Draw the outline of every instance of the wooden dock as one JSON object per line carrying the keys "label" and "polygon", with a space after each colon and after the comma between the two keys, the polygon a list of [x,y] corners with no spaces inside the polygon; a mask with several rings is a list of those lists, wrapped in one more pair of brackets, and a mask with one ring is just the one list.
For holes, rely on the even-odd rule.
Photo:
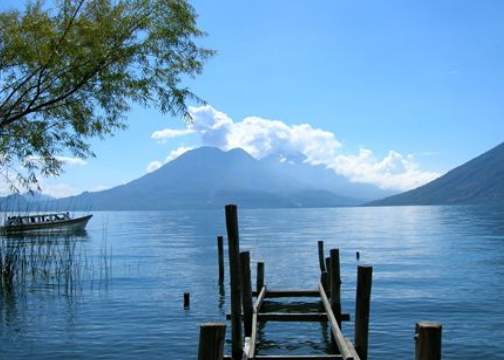
{"label": "wooden dock", "polygon": [[[342,312],[341,297],[340,257],[338,249],[330,249],[330,256],[326,258],[324,254],[324,242],[318,241],[318,257],[321,277],[315,281],[313,289],[269,289],[265,282],[265,264],[261,262],[257,263],[257,278],[255,291],[252,290],[249,252],[240,252],[237,208],[234,204],[225,206],[228,243],[231,297],[231,313],[226,316],[231,322],[231,355],[224,355],[225,324],[205,324],[201,326],[198,356],[198,360],[219,360],[226,359],[237,360],[260,359],[268,360],[321,359],[368,360],[368,338],[373,267],[361,264],[357,268],[357,280],[354,337],[353,342],[342,334],[342,323],[350,320],[350,315]],[[330,326],[333,341],[337,351],[333,354],[293,355],[289,354],[277,355],[267,355],[257,354],[258,330],[261,324],[269,321],[302,322],[327,322]],[[416,360],[441,360],[441,325],[435,323],[423,322],[416,325]],[[292,298],[315,298],[318,304],[319,311],[303,311],[303,306],[295,312],[277,311],[273,312],[264,310],[265,299],[290,299]],[[219,284],[223,281],[224,274],[222,237],[218,237],[219,268]]]}

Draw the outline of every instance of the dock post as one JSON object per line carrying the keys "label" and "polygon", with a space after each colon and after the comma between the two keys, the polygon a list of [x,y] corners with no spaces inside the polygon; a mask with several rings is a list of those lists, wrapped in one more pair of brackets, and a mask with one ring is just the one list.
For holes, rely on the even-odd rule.
{"label": "dock post", "polygon": [[328,290],[326,293],[329,298],[331,295],[331,291],[330,293],[331,287],[330,288],[331,280],[331,275],[332,275],[330,267],[330,257],[326,257],[325,260],[325,264],[327,275],[328,286]]}
{"label": "dock post", "polygon": [[244,329],[245,337],[250,337],[252,333],[252,319],[253,313],[252,292],[251,285],[250,262],[250,253],[247,251],[240,253],[241,279],[241,289],[243,309],[243,315]]}
{"label": "dock post", "polygon": [[356,298],[355,321],[355,336],[354,340],[355,348],[361,360],[367,360],[368,356],[368,337],[369,325],[370,303],[372,283],[372,266],[358,265],[357,282]]}
{"label": "dock post", "polygon": [[428,322],[420,322],[416,324],[415,347],[415,360],[441,360],[442,326],[440,323]]}
{"label": "dock post", "polygon": [[256,290],[258,296],[264,286],[264,280],[265,272],[264,262],[258,262],[257,265],[257,271],[256,286]]}
{"label": "dock post", "polygon": [[228,239],[229,265],[230,273],[231,301],[231,325],[232,347],[232,359],[240,359],[242,355],[241,315],[240,276],[239,249],[239,235],[238,224],[237,205],[226,205],[225,208],[226,220],[226,224]]}
{"label": "dock post", "polygon": [[341,329],[341,289],[340,266],[339,249],[330,249],[330,284],[331,294],[330,299],[331,307],[338,323],[338,324]]}
{"label": "dock post", "polygon": [[329,275],[327,271],[323,271],[321,275],[321,282],[325,292],[328,294],[330,289],[329,288]]}
{"label": "dock post", "polygon": [[219,285],[223,285],[224,281],[224,271],[225,273],[224,266],[224,252],[223,239],[222,235],[217,237],[218,247],[218,254],[219,274]]}
{"label": "dock post", "polygon": [[184,292],[183,299],[183,301],[184,309],[188,309],[190,306],[190,293],[188,292]]}
{"label": "dock post", "polygon": [[318,241],[318,248],[319,264],[321,273],[324,273],[322,272],[327,271],[326,266],[324,254],[324,242],[322,241]]}
{"label": "dock post", "polygon": [[198,354],[198,360],[222,360],[223,358],[225,331],[226,327],[225,324],[219,323],[207,323],[200,326],[200,332]]}

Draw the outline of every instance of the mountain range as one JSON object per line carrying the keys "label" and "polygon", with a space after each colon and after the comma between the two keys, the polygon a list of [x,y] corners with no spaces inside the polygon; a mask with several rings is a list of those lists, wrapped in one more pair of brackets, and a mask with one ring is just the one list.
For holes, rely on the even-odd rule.
{"label": "mountain range", "polygon": [[60,199],[56,199],[40,194],[15,194],[0,199],[0,210],[56,209],[75,210],[150,210],[220,208],[227,203],[236,203],[245,208],[335,207],[364,205],[373,206],[475,204],[497,203],[504,199],[504,143],[452,170],[435,180],[418,188],[396,195],[369,184],[354,183],[323,166],[314,166],[306,163],[304,155],[295,154],[288,157],[278,154],[257,160],[242,149],[225,151],[211,147],[202,147],[187,152],[156,170],[126,184],[98,192],[85,192],[79,195]]}
{"label": "mountain range", "polygon": [[409,191],[380,200],[369,203],[369,205],[380,206],[409,205],[442,205],[465,204],[495,204],[504,200],[504,142],[494,148],[456,168],[435,180],[425,185]]}
{"label": "mountain range", "polygon": [[232,202],[246,208],[330,207],[359,205],[371,200],[381,198],[391,194],[372,185],[353,183],[323,166],[313,166],[305,162],[305,158],[299,154],[288,157],[277,155],[258,160],[240,148],[225,151],[212,147],[202,147],[187,152],[156,170],[126,184],[98,192],[85,192],[79,195],[50,201],[44,201],[44,206],[54,209],[135,210],[221,208],[224,204]]}

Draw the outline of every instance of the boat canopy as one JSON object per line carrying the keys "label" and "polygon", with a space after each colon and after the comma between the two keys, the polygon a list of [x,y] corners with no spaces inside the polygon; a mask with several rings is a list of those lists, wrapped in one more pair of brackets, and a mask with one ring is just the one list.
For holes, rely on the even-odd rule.
{"label": "boat canopy", "polygon": [[34,224],[54,222],[68,220],[70,220],[70,216],[69,211],[65,213],[61,213],[41,214],[37,215],[15,216],[8,216],[6,223],[7,226],[12,225],[19,225]]}

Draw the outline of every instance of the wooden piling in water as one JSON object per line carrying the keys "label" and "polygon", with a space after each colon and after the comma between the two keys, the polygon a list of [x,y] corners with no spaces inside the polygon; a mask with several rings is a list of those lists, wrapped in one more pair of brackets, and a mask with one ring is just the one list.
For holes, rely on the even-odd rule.
{"label": "wooden piling in water", "polygon": [[184,292],[183,299],[183,301],[184,309],[188,309],[190,306],[190,293],[188,292]]}
{"label": "wooden piling in water", "polygon": [[264,280],[265,272],[264,262],[258,262],[257,264],[256,289],[257,294],[259,294],[261,291],[264,285]]}
{"label": "wooden piling in water", "polygon": [[341,289],[340,266],[339,249],[331,249],[330,252],[330,299],[331,307],[339,325],[341,329]]}
{"label": "wooden piling in water", "polygon": [[326,293],[326,295],[329,291],[330,286],[329,279],[329,274],[325,271],[321,273],[321,283]]}
{"label": "wooden piling in water", "polygon": [[252,333],[252,319],[253,313],[252,290],[251,285],[250,262],[250,253],[247,251],[240,253],[241,279],[241,292],[242,296],[244,328],[244,333],[246,337],[250,337]]}
{"label": "wooden piling in water", "polygon": [[442,354],[441,348],[442,342],[442,324],[431,322],[420,322],[416,324],[415,347],[415,360],[441,360]]}
{"label": "wooden piling in water", "polygon": [[358,265],[357,282],[356,298],[355,321],[355,325],[354,340],[355,348],[361,360],[367,360],[368,350],[368,337],[369,325],[370,303],[372,283],[372,274],[373,268],[370,266]]}
{"label": "wooden piling in water", "polygon": [[226,324],[216,323],[201,324],[200,331],[198,354],[198,360],[223,360],[223,355]]}
{"label": "wooden piling in water", "polygon": [[324,242],[322,241],[318,241],[318,250],[319,264],[321,273],[324,273],[322,272],[327,271],[324,254]]}
{"label": "wooden piling in water", "polygon": [[229,264],[230,274],[231,302],[231,325],[232,347],[232,355],[233,359],[240,359],[242,355],[241,317],[241,305],[240,282],[239,242],[238,218],[236,205],[225,205],[226,224],[228,239]]}
{"label": "wooden piling in water", "polygon": [[218,249],[218,254],[219,274],[219,285],[223,285],[224,283],[224,271],[225,273],[224,266],[224,248],[223,239],[222,235],[217,237]]}
{"label": "wooden piling in water", "polygon": [[327,275],[327,280],[328,288],[326,293],[330,298],[331,290],[330,283],[331,285],[331,278],[330,261],[330,257],[326,257],[325,260],[325,264]]}

